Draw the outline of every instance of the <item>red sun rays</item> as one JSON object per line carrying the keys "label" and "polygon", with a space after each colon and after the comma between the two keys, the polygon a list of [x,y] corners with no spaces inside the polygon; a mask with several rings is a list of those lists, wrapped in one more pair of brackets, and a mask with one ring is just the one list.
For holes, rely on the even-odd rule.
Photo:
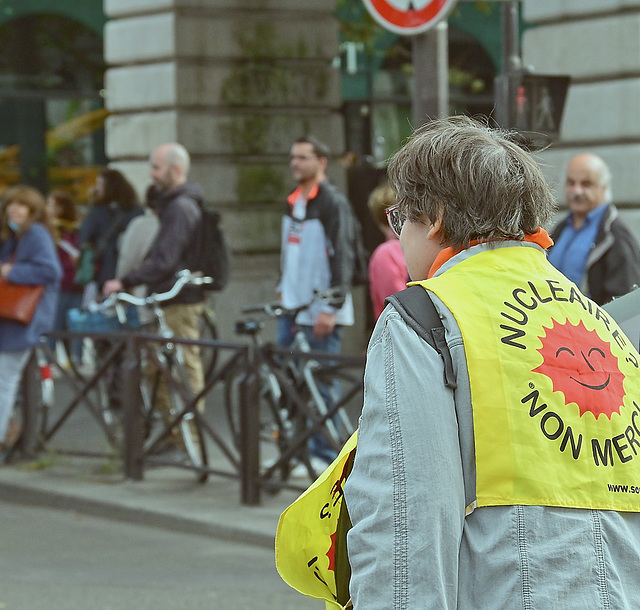
{"label": "red sun rays", "polygon": [[554,320],[551,328],[543,327],[546,335],[539,337],[543,346],[537,350],[543,357],[543,363],[532,371],[546,375],[552,382],[554,391],[563,392],[566,404],[575,403],[579,408],[581,416],[590,411],[597,419],[602,413],[610,419],[614,412],[619,414],[625,393],[623,388],[624,374],[619,370],[618,361],[611,351],[610,344],[601,339],[595,330],[588,331],[581,321],[576,325],[568,321],[561,324]]}

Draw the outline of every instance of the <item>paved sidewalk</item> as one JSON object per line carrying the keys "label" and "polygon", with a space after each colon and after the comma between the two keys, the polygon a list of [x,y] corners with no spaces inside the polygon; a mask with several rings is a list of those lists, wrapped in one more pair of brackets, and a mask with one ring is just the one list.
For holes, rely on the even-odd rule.
{"label": "paved sidewalk", "polygon": [[[101,458],[84,458],[46,454],[31,462],[22,462],[0,467],[0,500],[51,507],[134,523],[142,523],[172,530],[239,541],[273,548],[279,514],[298,496],[297,492],[285,490],[273,495],[263,494],[260,506],[245,506],[240,503],[240,481],[213,474],[205,484],[197,483],[194,472],[176,467],[157,466],[146,468],[144,481],[125,480],[121,472],[110,473],[113,463]],[[303,479],[299,482],[303,486],[311,482]]]}
{"label": "paved sidewalk", "polygon": [[[121,461],[115,458],[101,430],[87,409],[79,405],[47,444],[47,450],[31,461],[20,461],[7,465],[0,464],[0,500],[72,510],[91,515],[255,544],[273,548],[279,514],[312,482],[308,477],[294,479],[301,491],[284,490],[273,495],[263,490],[260,506],[241,505],[241,482],[237,479],[212,473],[204,485],[197,481],[195,472],[180,467],[145,465],[143,481],[125,480]],[[227,443],[228,432],[219,389],[208,397],[207,418]],[[56,421],[73,396],[64,380],[57,380],[55,388],[56,401],[49,415],[49,425]],[[222,451],[209,441],[209,465],[214,471],[232,474],[235,470]],[[104,457],[75,457],[70,454],[104,453]]]}

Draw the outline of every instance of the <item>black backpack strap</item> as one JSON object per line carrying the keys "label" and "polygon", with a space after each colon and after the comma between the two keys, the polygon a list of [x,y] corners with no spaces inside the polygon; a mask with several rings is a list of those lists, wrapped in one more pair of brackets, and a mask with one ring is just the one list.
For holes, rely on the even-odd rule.
{"label": "black backpack strap", "polygon": [[419,285],[413,285],[386,298],[386,302],[392,304],[407,324],[424,340],[439,353],[444,363],[444,380],[446,387],[453,389],[457,388],[451,355],[445,337],[445,331],[440,317],[427,290]]}

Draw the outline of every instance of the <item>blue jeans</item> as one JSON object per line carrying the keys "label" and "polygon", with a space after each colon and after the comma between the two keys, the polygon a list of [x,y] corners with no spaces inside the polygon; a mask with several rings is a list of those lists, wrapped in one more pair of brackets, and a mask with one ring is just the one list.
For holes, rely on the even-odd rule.
{"label": "blue jeans", "polygon": [[18,388],[24,368],[27,363],[30,352],[30,348],[19,350],[0,352],[0,443],[4,443],[7,431],[8,422],[14,408],[14,404]]}
{"label": "blue jeans", "polygon": [[[277,320],[277,334],[276,339],[279,346],[285,348],[290,346],[294,341],[296,329],[301,330],[305,335],[311,350],[333,354],[340,354],[342,339],[342,326],[336,325],[332,333],[320,338],[314,336],[312,326],[304,325],[296,325],[291,316],[285,315]],[[336,451],[329,446],[327,440],[323,434],[315,434],[309,440],[308,446],[310,455],[331,463],[337,455]],[[319,385],[319,389],[329,409],[335,402],[334,397],[338,395],[339,386],[336,381],[331,388],[323,384]]]}

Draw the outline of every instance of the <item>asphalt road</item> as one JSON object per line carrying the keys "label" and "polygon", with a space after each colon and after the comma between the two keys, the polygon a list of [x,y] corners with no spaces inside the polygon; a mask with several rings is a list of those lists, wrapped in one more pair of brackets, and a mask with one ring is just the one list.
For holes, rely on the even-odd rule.
{"label": "asphalt road", "polygon": [[265,548],[90,517],[78,513],[0,502],[0,609],[5,610],[190,610],[322,610],[324,603],[301,596],[281,581],[275,569],[273,551]]}

